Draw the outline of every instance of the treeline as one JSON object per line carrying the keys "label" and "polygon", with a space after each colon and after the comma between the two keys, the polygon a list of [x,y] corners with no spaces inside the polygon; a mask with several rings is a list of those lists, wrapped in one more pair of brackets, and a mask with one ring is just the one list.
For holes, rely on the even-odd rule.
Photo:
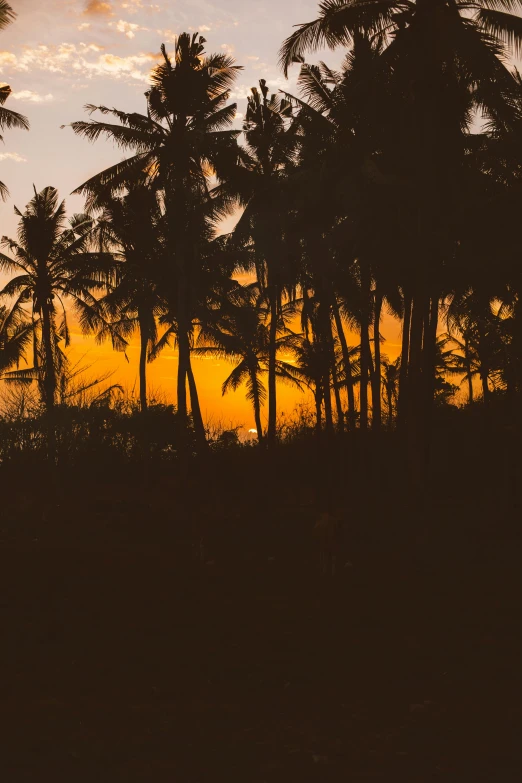
{"label": "treeline", "polygon": [[[147,411],[147,366],[168,344],[178,346],[176,417],[181,433],[191,421],[197,450],[207,444],[191,357],[212,354],[233,362],[222,393],[246,386],[260,440],[272,446],[277,439],[277,381],[313,391],[317,431],[398,429],[405,434],[413,461],[427,448],[436,402],[446,403],[462,385],[469,407],[480,401],[486,418],[495,397],[516,421],[522,382],[521,268],[518,217],[522,201],[522,79],[509,61],[522,47],[521,4],[506,1],[467,3],[338,2],[321,3],[319,19],[299,27],[281,46],[281,67],[299,64],[298,94],[271,94],[264,79],[249,94],[242,130],[235,129],[236,105],[228,100],[240,67],[226,54],[207,54],[203,37],[181,33],[171,57],[162,45],[163,61],[153,70],[142,114],[90,104],[86,110],[97,118],[72,122],[72,131],[92,143],[102,137],[112,140],[125,156],[74,191],[85,196],[85,213],[67,220],[65,207],[52,187],[36,193],[19,217],[18,239],[3,238],[2,270],[14,274],[0,294],[10,305],[3,310],[0,334],[0,358],[3,377],[13,382],[37,382],[47,412],[60,403],[69,337],[66,308],[73,305],[83,331],[124,351],[135,332],[140,340],[140,406]],[[384,354],[380,323],[386,312],[403,321],[400,356],[393,361]],[[304,62],[305,54],[324,45],[348,50],[340,70]],[[1,127],[28,122],[2,107]],[[231,234],[217,235],[224,218],[241,214]],[[256,282],[240,286],[237,272],[248,272]],[[15,368],[22,357],[30,357],[28,370]],[[268,427],[263,428],[262,409],[268,403]]]}

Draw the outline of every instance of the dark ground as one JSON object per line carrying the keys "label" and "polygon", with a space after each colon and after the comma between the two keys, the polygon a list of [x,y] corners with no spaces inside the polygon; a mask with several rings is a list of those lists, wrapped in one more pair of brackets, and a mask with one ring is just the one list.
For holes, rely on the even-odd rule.
{"label": "dark ground", "polygon": [[[302,470],[289,489],[281,481],[271,496],[259,491],[255,470],[247,481],[236,465],[219,492],[202,476],[189,487],[187,511],[180,511],[176,486],[166,473],[149,494],[136,481],[98,476],[86,490],[62,476],[67,489],[43,513],[37,503],[38,487],[25,476],[24,491],[16,492],[11,477],[3,475],[5,503],[0,536],[1,780],[10,783],[45,780],[72,783],[147,781],[151,783],[362,781],[518,781],[522,779],[522,594],[520,513],[496,494],[494,476],[490,491],[470,504],[464,481],[484,481],[483,475],[447,484],[416,510],[404,510],[389,480],[378,492],[362,487],[356,466],[347,467],[338,505],[343,508],[344,540],[340,572],[334,581],[320,575],[312,531],[319,505]],[[202,561],[197,540],[200,532],[206,538]]]}

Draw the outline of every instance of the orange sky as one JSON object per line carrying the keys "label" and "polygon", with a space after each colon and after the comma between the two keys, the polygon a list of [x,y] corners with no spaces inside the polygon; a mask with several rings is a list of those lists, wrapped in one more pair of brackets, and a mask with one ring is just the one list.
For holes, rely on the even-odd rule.
{"label": "orange sky", "polygon": [[[221,385],[234,366],[230,362],[208,358],[195,358],[193,364],[203,416],[207,424],[221,424],[226,428],[240,426],[247,430],[255,427],[251,405],[245,398],[244,388],[223,397],[221,393]],[[113,351],[110,342],[97,345],[92,337],[84,337],[78,328],[72,327],[71,332],[71,344],[69,355],[72,362],[80,360],[82,365],[90,365],[88,372],[89,377],[98,377],[112,371],[109,383],[119,383],[129,392],[138,393],[138,370],[139,346],[136,336],[132,341],[127,353],[129,361],[121,353]],[[149,390],[152,397],[156,393],[164,400],[175,403],[176,393],[177,350],[167,348],[154,363],[148,365]],[[299,403],[312,406],[314,397],[308,392],[302,393],[284,383],[278,383],[278,410],[290,417]],[[400,350],[400,323],[386,314],[383,319],[381,330],[387,340],[382,350],[391,358],[395,358]],[[349,335],[350,344],[358,344],[357,335]],[[261,417],[266,424],[266,408]]]}

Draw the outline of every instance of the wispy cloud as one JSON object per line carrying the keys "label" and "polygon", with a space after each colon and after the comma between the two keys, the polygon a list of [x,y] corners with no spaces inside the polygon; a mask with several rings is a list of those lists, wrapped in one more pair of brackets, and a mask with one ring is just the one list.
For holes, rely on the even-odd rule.
{"label": "wispy cloud", "polygon": [[224,51],[225,54],[229,56],[233,56],[235,51],[235,47],[232,45],[227,43],[223,43],[220,48]]}
{"label": "wispy cloud", "polygon": [[[119,20],[114,26],[118,32],[122,33],[130,39],[134,38],[137,31],[145,31],[149,28],[142,27],[137,24],[122,20]],[[112,26],[112,23],[109,23],[109,26]]]}
{"label": "wispy cloud", "polygon": [[24,163],[28,160],[23,156],[17,153],[0,153],[0,161],[7,160],[11,160],[17,163]]}
{"label": "wispy cloud", "polygon": [[111,76],[115,78],[125,78],[147,82],[149,73],[159,56],[153,53],[146,52],[124,57],[109,53],[103,53],[103,47],[93,43],[89,44],[82,43],[78,44],[63,43],[56,46],[41,45],[34,48],[25,48],[20,55],[9,52],[0,52],[0,72],[7,71],[29,72],[35,70],[40,70],[79,77]]}
{"label": "wispy cloud", "polygon": [[15,92],[11,93],[11,99],[18,100],[24,102],[29,102],[38,103],[49,102],[53,100],[53,95],[49,93],[42,95],[30,90],[21,90],[23,91]]}
{"label": "wispy cloud", "polygon": [[132,14],[137,13],[141,10],[145,10],[149,12],[159,12],[161,9],[160,5],[156,4],[146,3],[141,0],[127,0],[120,4],[121,8]]}

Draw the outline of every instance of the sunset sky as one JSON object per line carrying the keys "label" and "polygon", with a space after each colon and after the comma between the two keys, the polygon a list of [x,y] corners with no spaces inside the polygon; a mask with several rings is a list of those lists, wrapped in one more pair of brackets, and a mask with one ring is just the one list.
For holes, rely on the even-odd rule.
{"label": "sunset sky", "polygon": [[[127,111],[143,111],[148,74],[157,61],[160,43],[172,46],[176,35],[184,31],[198,31],[207,38],[207,51],[229,51],[243,68],[231,98],[239,104],[236,122],[240,128],[249,89],[264,77],[273,91],[283,88],[295,93],[296,68],[286,81],[277,66],[278,48],[295,24],[316,18],[317,0],[268,0],[256,3],[233,0],[210,2],[203,0],[157,0],[46,0],[11,0],[18,17],[0,36],[0,81],[10,84],[13,91],[7,106],[29,116],[31,132],[7,131],[0,155],[0,179],[8,185],[12,197],[0,207],[0,233],[14,236],[17,228],[13,205],[23,208],[32,195],[33,182],[38,190],[50,184],[58,188],[72,212],[82,211],[82,200],[68,194],[92,175],[121,158],[121,152],[102,139],[92,146],[61,126],[84,117],[85,103],[106,104]],[[241,391],[221,399],[220,386],[232,366],[212,360],[194,360],[203,413],[226,422],[253,426],[251,410]],[[122,355],[113,353],[109,345],[97,346],[74,329],[72,357],[86,354],[85,363],[94,364],[91,375],[114,369],[113,382],[120,382],[130,389],[136,383],[138,347],[130,347],[128,364]],[[176,355],[167,351],[149,368],[151,389],[160,389],[174,401]],[[288,415],[302,397],[284,385],[280,391],[280,409]],[[391,340],[386,349],[393,357],[397,352],[400,326],[386,318],[384,331]],[[341,62],[342,51],[318,54],[334,66]]]}

